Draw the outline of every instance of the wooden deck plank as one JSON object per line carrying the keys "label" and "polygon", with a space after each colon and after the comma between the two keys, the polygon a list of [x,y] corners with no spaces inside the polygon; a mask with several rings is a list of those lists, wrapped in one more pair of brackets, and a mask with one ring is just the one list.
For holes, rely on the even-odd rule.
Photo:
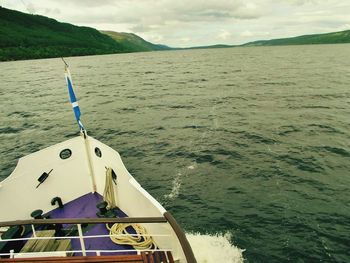
{"label": "wooden deck plank", "polygon": [[58,246],[53,249],[55,251],[69,251],[71,248],[71,243],[70,239],[64,239],[62,240],[56,240],[56,246]]}
{"label": "wooden deck plank", "polygon": [[148,263],[148,258],[145,252],[141,252],[141,256],[143,260],[143,262]]}
{"label": "wooden deck plank", "polygon": [[164,251],[159,251],[160,256],[161,260],[160,262],[168,263],[168,260],[167,259]]}
{"label": "wooden deck plank", "polygon": [[154,263],[154,259],[153,254],[154,253],[150,252],[148,254],[149,259],[149,263]]}
{"label": "wooden deck plank", "polygon": [[[42,252],[47,250],[47,248],[49,248],[53,246],[55,240],[53,239],[41,239],[43,240],[38,239],[34,239],[32,240],[28,240],[24,246],[21,250],[22,253],[33,252]],[[36,231],[36,236],[39,237],[54,237],[55,231],[53,230],[42,230],[40,231]]]}
{"label": "wooden deck plank", "polygon": [[161,263],[161,258],[160,260],[159,252],[155,252],[154,254],[155,258],[155,262],[157,263]]}

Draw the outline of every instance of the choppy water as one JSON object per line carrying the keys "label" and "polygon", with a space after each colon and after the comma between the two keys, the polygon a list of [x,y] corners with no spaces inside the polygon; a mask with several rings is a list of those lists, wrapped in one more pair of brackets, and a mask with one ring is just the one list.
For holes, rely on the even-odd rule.
{"label": "choppy water", "polygon": [[[212,235],[220,233],[230,237],[231,244],[245,250],[243,256],[247,262],[350,262],[350,256],[350,76],[350,45],[325,45],[317,46],[237,48],[227,49],[159,52],[68,58],[83,114],[83,122],[91,135],[119,151],[128,169],[143,186],[171,212],[188,232]],[[62,62],[58,59],[0,63],[0,142],[0,175],[3,179],[13,170],[19,157],[77,135],[78,130],[67,97]]]}

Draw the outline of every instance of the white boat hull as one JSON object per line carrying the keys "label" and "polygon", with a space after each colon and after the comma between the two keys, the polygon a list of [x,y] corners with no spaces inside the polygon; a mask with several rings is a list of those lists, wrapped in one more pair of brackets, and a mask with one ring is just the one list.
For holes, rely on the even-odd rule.
{"label": "white boat hull", "polygon": [[[0,183],[0,222],[31,219],[31,212],[39,208],[46,213],[56,208],[51,205],[52,198],[60,197],[65,204],[90,192],[96,192],[102,195],[105,187],[106,173],[106,167],[112,168],[117,176],[117,183],[114,188],[117,206],[130,217],[163,217],[166,210],[146,191],[142,188],[126,169],[119,154],[113,149],[91,137],[82,135],[31,154],[19,159],[17,166],[10,176]],[[187,262],[179,241],[171,225],[167,224],[143,224],[149,233],[158,234],[153,237],[159,248],[171,248],[175,260],[179,262]],[[44,182],[38,187],[38,179],[44,172],[48,173],[52,168],[52,171]],[[71,156],[63,160],[60,155],[64,149],[66,154],[71,152]],[[97,147],[97,153],[101,152],[101,158],[94,152]]]}

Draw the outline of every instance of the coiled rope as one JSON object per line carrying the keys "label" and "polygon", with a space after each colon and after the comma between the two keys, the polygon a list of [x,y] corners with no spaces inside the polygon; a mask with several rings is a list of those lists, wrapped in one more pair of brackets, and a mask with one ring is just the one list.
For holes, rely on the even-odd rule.
{"label": "coiled rope", "polygon": [[113,172],[112,168],[107,168],[106,174],[105,187],[103,195],[103,200],[107,202],[108,204],[107,208],[110,209],[117,207],[116,204],[115,194],[113,182]]}
{"label": "coiled rope", "polygon": [[[111,227],[106,223],[106,228],[108,229],[110,234],[110,238],[112,242],[120,245],[128,245],[133,246],[134,249],[139,250],[153,249],[157,247],[154,242],[152,237],[147,234],[147,230],[142,226],[138,224],[115,223]],[[116,202],[113,178],[113,171],[111,168],[107,168],[106,175],[105,187],[104,191],[103,198],[108,204],[107,209],[117,208]],[[133,229],[135,233],[129,233],[128,230]]]}
{"label": "coiled rope", "polygon": [[[110,232],[110,237],[112,241],[113,242],[120,245],[129,245],[133,246],[134,249],[139,250],[154,249],[155,247],[152,237],[147,234],[147,230],[142,226],[138,224],[134,224],[116,223],[110,227],[106,225],[107,228]],[[129,233],[127,229],[128,227],[132,227],[136,233],[137,234]]]}

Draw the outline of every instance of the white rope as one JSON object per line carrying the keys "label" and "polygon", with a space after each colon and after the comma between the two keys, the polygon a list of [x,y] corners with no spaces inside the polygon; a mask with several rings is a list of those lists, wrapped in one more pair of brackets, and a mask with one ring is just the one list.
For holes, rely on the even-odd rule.
{"label": "white rope", "polygon": [[108,204],[107,208],[110,209],[117,207],[116,206],[116,201],[115,197],[114,184],[112,174],[113,173],[112,168],[107,168],[106,175],[105,187],[103,196],[103,200],[107,202]]}
{"label": "white rope", "polygon": [[[110,237],[113,242],[120,245],[130,245],[134,247],[134,249],[139,250],[153,249],[156,247],[154,242],[151,236],[147,234],[147,230],[142,226],[138,224],[115,223],[110,228],[107,223],[106,226],[110,233]],[[105,189],[104,190],[103,198],[108,204],[107,208],[109,209],[117,207],[115,197],[113,175],[113,171],[111,168],[107,168],[106,175]],[[127,228],[129,227],[133,228],[136,234],[127,232]],[[120,234],[122,236],[116,236]]]}
{"label": "white rope", "polygon": [[[147,234],[147,230],[142,226],[138,224],[133,224],[117,223],[111,226],[110,228],[107,223],[106,226],[107,228],[110,232],[110,237],[112,241],[113,242],[120,245],[130,245],[134,247],[134,249],[139,250],[153,249],[156,247],[152,238],[152,237]],[[136,234],[130,233],[127,230],[128,227],[132,227],[135,230]],[[126,236],[111,236],[114,235],[125,235],[126,233]]]}

